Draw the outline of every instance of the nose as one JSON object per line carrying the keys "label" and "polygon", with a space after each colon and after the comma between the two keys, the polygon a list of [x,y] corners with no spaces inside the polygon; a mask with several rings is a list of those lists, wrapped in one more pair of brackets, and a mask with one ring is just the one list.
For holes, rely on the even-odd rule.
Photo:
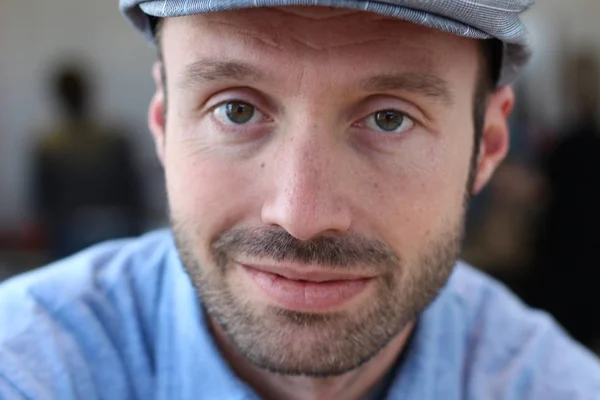
{"label": "nose", "polygon": [[304,134],[299,130],[278,147],[271,171],[272,185],[262,208],[262,220],[265,224],[282,228],[297,239],[306,240],[320,236],[342,234],[351,227],[351,214],[347,199],[342,193],[348,189],[343,187],[346,183],[343,159],[335,147],[334,139],[314,131],[311,132]]}

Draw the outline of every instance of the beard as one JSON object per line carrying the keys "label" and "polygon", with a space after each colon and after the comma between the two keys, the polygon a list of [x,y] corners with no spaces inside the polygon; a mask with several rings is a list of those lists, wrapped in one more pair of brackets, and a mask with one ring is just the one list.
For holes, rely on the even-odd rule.
{"label": "beard", "polygon": [[[426,244],[421,252],[410,265],[387,244],[354,234],[334,237],[321,237],[308,241],[297,240],[281,228],[235,228],[225,232],[211,241],[208,259],[203,261],[197,252],[200,240],[195,226],[173,219],[172,223],[175,239],[181,260],[206,310],[239,352],[255,366],[280,374],[316,377],[333,377],[354,370],[373,358],[432,302],[447,281],[460,251],[464,227],[464,210],[458,221]],[[311,265],[322,265],[324,270],[357,273],[368,270],[377,274],[372,293],[354,312],[307,313],[292,311],[272,305],[265,306],[251,302],[244,293],[245,289],[232,278],[238,270],[232,261],[240,256],[257,257],[281,262],[285,261]]]}

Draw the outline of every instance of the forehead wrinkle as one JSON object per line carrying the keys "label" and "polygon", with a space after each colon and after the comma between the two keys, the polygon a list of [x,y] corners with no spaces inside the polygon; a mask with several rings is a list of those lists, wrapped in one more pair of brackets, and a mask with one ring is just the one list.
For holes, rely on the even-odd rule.
{"label": "forehead wrinkle", "polygon": [[326,40],[322,37],[319,37],[320,43],[314,40],[310,40],[306,35],[300,35],[299,32],[290,31],[286,32],[280,32],[279,36],[275,37],[265,32],[241,28],[240,26],[230,22],[222,21],[211,21],[211,24],[220,26],[220,28],[228,28],[229,34],[235,34],[247,40],[253,40],[262,45],[280,50],[285,50],[286,45],[297,45],[313,51],[327,51],[347,48],[347,47],[381,43],[382,38],[362,39],[353,40],[346,36],[337,37],[336,39],[344,39],[344,43],[331,43],[331,40]]}
{"label": "forehead wrinkle", "polygon": [[208,19],[208,24],[216,26],[220,29],[226,29],[228,35],[235,34],[246,39],[251,39],[269,47],[280,49],[282,48],[281,43],[269,35],[257,29],[254,30],[242,28],[240,25],[225,19]]}
{"label": "forehead wrinkle", "polygon": [[[236,34],[249,39],[253,39],[262,44],[282,50],[287,45],[300,44],[310,49],[320,51],[329,48],[334,49],[380,42],[389,40],[395,43],[399,40],[410,43],[399,36],[394,38],[390,33],[401,26],[414,28],[413,24],[395,18],[383,16],[369,12],[337,9],[344,12],[331,14],[331,8],[318,6],[302,7],[289,7],[252,9],[201,15],[206,22],[222,30],[227,34]],[[305,13],[284,11],[285,8],[301,10]],[[313,16],[305,16],[309,11],[314,12]],[[386,33],[382,31],[383,23],[386,28]]]}
{"label": "forehead wrinkle", "polygon": [[292,42],[307,48],[311,50],[320,52],[322,51],[326,51],[330,53],[333,50],[342,50],[348,47],[355,46],[366,45],[376,43],[380,43],[380,40],[372,39],[362,40],[344,43],[342,44],[325,44],[321,45],[316,43],[307,41],[299,38],[294,35],[289,35]]}

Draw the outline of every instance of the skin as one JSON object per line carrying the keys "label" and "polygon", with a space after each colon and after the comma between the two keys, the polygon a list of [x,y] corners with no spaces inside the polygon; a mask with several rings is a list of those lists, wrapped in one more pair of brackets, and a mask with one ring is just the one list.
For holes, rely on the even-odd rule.
{"label": "skin", "polygon": [[[417,316],[446,281],[460,250],[466,199],[485,185],[508,149],[507,119],[514,103],[512,89],[502,86],[488,97],[480,149],[474,172],[471,167],[474,138],[473,101],[480,64],[478,42],[372,14],[319,8],[287,8],[250,10],[167,19],[162,29],[162,47],[167,87],[163,87],[160,63],[153,68],[157,89],[149,110],[149,122],[159,157],[165,168],[171,216],[181,258],[206,307],[215,338],[234,371],[266,399],[359,399],[378,383],[402,351]],[[367,288],[348,302],[315,312],[291,312],[264,295],[241,265],[249,263],[271,266],[285,265],[296,271],[341,271],[370,278]],[[229,125],[220,103],[238,100],[254,105],[259,112],[248,125]],[[394,108],[408,117],[397,133],[381,131],[371,115]],[[382,251],[380,264],[364,256],[369,245]],[[337,246],[345,255],[356,249],[357,260],[332,257]],[[238,237],[254,244],[255,251],[231,239],[237,231]],[[297,256],[311,244],[316,251],[308,259]],[[260,239],[276,246],[269,252]],[[166,92],[169,99],[168,113],[165,109]]]}

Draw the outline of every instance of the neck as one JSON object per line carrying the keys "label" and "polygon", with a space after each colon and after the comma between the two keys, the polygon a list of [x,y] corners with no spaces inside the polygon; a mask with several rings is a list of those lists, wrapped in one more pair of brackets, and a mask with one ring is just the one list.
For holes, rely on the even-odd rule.
{"label": "neck", "polygon": [[288,376],[276,374],[259,368],[253,365],[241,354],[237,350],[226,335],[216,323],[211,320],[211,327],[217,343],[222,353],[238,376],[253,387],[262,398],[270,400],[280,399],[299,400],[359,400],[368,394],[385,376],[392,367],[406,345],[407,341],[414,326],[412,322],[371,360],[355,370],[339,376],[324,378],[316,378],[301,376]]}

